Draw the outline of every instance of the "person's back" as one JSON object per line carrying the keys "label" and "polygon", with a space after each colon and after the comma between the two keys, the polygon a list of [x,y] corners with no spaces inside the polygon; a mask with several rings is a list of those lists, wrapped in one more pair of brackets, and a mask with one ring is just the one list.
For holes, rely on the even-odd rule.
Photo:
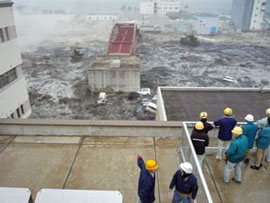
{"label": "person's back", "polygon": [[155,200],[155,176],[154,172],[157,170],[158,166],[154,160],[147,160],[145,165],[144,161],[142,157],[138,155],[138,159],[137,163],[140,169],[141,169],[138,184],[138,190],[139,202],[146,203],[153,203]]}
{"label": "person's back", "polygon": [[243,134],[246,135],[247,139],[248,137],[248,147],[249,149],[253,148],[253,144],[256,136],[256,134],[259,128],[258,127],[255,123],[251,122],[248,122],[247,124],[243,126]]}
{"label": "person's back", "polygon": [[229,161],[231,161],[233,163],[238,163],[244,160],[248,147],[248,141],[245,135],[243,134],[236,138],[235,138],[226,152],[229,156]]}
{"label": "person's back", "polygon": [[270,126],[267,126],[261,130],[258,135],[258,137],[256,143],[257,148],[265,150],[269,145],[270,143]]}
{"label": "person's back", "polygon": [[215,126],[219,126],[220,127],[218,137],[220,140],[227,141],[231,140],[232,136],[232,132],[231,134],[232,129],[236,126],[237,122],[235,118],[227,116],[222,118],[215,121],[214,122]]}
{"label": "person's back", "polygon": [[205,146],[206,148],[209,144],[209,138],[207,134],[202,131],[197,131],[199,130],[194,129],[192,133],[191,138],[193,145],[197,155],[201,155],[205,153]]}

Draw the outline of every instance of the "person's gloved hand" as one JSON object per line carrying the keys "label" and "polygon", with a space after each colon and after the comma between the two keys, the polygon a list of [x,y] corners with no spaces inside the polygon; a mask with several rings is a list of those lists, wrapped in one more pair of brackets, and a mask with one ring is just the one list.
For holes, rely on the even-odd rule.
{"label": "person's gloved hand", "polygon": [[137,159],[142,159],[142,156],[138,155],[137,154]]}

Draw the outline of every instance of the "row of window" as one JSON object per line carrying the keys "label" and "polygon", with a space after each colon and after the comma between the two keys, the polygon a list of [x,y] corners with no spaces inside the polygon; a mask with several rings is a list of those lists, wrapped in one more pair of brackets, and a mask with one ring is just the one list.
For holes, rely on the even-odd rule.
{"label": "row of window", "polygon": [[0,43],[3,42],[1,43],[8,41],[9,41],[17,37],[16,28],[15,26],[10,26],[8,27],[0,28]]}
{"label": "row of window", "polygon": [[9,84],[18,78],[16,70],[16,68],[14,68],[9,71],[1,75],[0,76],[0,89],[1,89]]}
{"label": "row of window", "polygon": [[17,108],[15,112],[13,112],[10,116],[10,118],[21,118],[23,114],[24,116],[25,113],[23,104],[21,105]]}

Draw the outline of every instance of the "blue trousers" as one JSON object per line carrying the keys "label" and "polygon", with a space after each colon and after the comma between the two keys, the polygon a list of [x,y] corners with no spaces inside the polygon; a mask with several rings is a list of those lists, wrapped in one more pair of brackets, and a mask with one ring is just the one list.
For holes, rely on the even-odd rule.
{"label": "blue trousers", "polygon": [[186,198],[182,196],[181,197],[181,193],[180,195],[177,191],[174,191],[173,202],[173,203],[177,203],[181,202],[186,203],[190,203],[190,201],[191,203],[190,198]]}

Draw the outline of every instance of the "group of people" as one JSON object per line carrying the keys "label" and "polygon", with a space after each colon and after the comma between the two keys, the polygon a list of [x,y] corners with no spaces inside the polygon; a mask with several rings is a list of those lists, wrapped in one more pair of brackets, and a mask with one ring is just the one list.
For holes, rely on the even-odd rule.
{"label": "group of people", "polygon": [[[231,179],[237,183],[241,183],[241,166],[243,162],[249,165],[251,151],[253,148],[256,139],[256,154],[254,164],[250,166],[251,169],[260,170],[265,160],[268,162],[270,161],[270,108],[266,109],[266,117],[259,120],[255,123],[253,114],[246,115],[244,119],[247,123],[242,126],[238,126],[236,119],[232,117],[232,109],[227,107],[224,111],[224,117],[214,121],[214,126],[219,127],[217,152],[216,159],[219,160],[225,159],[226,163],[223,179],[222,179],[224,183],[229,183],[229,181],[232,171],[235,170],[235,177]],[[199,160],[201,167],[205,156],[205,149],[209,144],[209,140],[208,131],[212,130],[213,126],[207,122],[207,112],[201,112],[200,117],[201,121],[197,122],[191,136],[191,139]],[[225,146],[225,152],[223,155],[223,146]]]}
{"label": "group of people", "polygon": [[[242,126],[238,125],[236,119],[232,117],[233,112],[231,108],[226,108],[224,111],[224,117],[214,121],[214,126],[207,122],[207,112],[200,112],[200,121],[196,123],[193,131],[192,132],[191,139],[199,161],[202,168],[205,157],[205,149],[209,144],[209,139],[208,132],[215,127],[219,127],[217,152],[216,159],[219,160],[225,159],[226,165],[222,181],[228,185],[233,169],[235,174],[233,181],[240,184],[241,182],[241,167],[243,162],[249,165],[251,151],[253,147],[256,142],[256,154],[254,164],[250,166],[251,169],[258,170],[263,166],[264,161],[270,162],[270,107],[266,111],[266,116],[256,122],[254,120],[254,116],[250,114],[246,115],[245,118],[246,124]],[[193,166],[188,162],[184,162],[179,165],[179,170],[176,171],[169,186],[169,194],[172,194],[172,202],[177,203],[181,202],[186,203],[193,203],[196,197],[198,189],[197,179],[193,173]],[[155,200],[154,189],[155,191],[155,173],[158,169],[158,164],[153,160],[147,160],[145,163],[142,157],[138,155],[138,165],[141,169],[138,188],[138,203],[153,203]],[[223,146],[225,146],[225,153],[223,153]]]}

